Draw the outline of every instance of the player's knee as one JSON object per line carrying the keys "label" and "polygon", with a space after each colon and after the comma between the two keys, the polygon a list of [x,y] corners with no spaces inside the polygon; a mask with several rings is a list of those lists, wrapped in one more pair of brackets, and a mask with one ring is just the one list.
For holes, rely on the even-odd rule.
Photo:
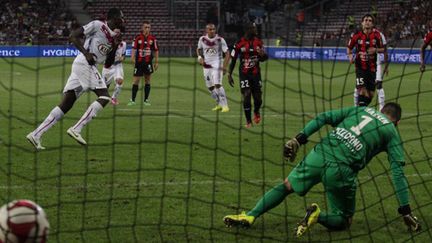
{"label": "player's knee", "polygon": [[112,99],[108,96],[99,96],[97,100],[97,102],[101,104],[104,108],[111,100]]}
{"label": "player's knee", "polygon": [[118,85],[122,85],[124,81],[123,79],[117,79],[116,82]]}
{"label": "player's knee", "polygon": [[251,90],[249,89],[244,89],[243,88],[242,93],[243,98],[250,98],[251,96]]}
{"label": "player's knee", "polygon": [[215,84],[216,89],[218,89],[222,87],[220,84]]}
{"label": "player's knee", "polygon": [[214,90],[215,86],[210,86],[212,87],[208,87],[208,89],[210,92]]}
{"label": "player's knee", "polygon": [[358,100],[358,105],[361,106],[368,106],[371,102],[371,98],[365,95],[359,95]]}

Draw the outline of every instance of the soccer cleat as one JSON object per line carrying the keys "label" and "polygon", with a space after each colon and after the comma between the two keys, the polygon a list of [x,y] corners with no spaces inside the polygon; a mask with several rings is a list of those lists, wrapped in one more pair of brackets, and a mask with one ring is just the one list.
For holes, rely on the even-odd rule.
{"label": "soccer cleat", "polygon": [[111,100],[111,104],[115,106],[119,104],[119,102],[117,98],[112,98]]}
{"label": "soccer cleat", "polygon": [[35,137],[32,133],[29,133],[26,137],[29,142],[37,149],[35,150],[45,150],[46,148],[41,145],[41,141],[40,139]]}
{"label": "soccer cleat", "polygon": [[252,127],[252,123],[251,122],[247,122],[245,125],[245,128],[251,128]]}
{"label": "soccer cleat", "polygon": [[216,105],[213,109],[212,107],[212,111],[218,111],[223,109],[220,105]]}
{"label": "soccer cleat", "polygon": [[254,113],[254,118],[253,119],[255,124],[259,124],[261,120],[261,118],[260,113]]}
{"label": "soccer cleat", "polygon": [[221,112],[229,112],[230,110],[228,106],[224,106],[224,108],[223,106]]}
{"label": "soccer cleat", "polygon": [[149,100],[144,100],[144,105],[147,106],[151,106],[151,102],[150,104]]}
{"label": "soccer cleat", "polygon": [[305,217],[299,223],[296,229],[296,235],[297,237],[301,237],[311,226],[317,223],[319,215],[321,211],[317,203],[312,203],[310,207],[307,208]]}
{"label": "soccer cleat", "polygon": [[73,128],[72,127],[67,130],[67,134],[74,139],[79,143],[82,145],[87,145],[86,141],[82,138],[81,134],[73,130]]}
{"label": "soccer cleat", "polygon": [[253,216],[248,216],[244,211],[240,214],[236,215],[228,215],[223,218],[224,224],[228,227],[237,226],[241,226],[247,228],[251,226],[254,222],[255,221],[255,217]]}
{"label": "soccer cleat", "polygon": [[130,100],[127,105],[129,106],[133,106],[137,104],[133,101],[131,100]]}

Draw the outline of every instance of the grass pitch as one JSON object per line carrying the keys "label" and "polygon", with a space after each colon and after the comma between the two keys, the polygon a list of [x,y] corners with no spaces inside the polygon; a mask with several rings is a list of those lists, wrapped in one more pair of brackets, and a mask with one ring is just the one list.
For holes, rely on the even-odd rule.
{"label": "grass pitch", "polygon": [[[225,215],[251,209],[266,190],[279,183],[287,176],[296,163],[283,162],[281,149],[285,140],[295,135],[311,117],[322,111],[352,105],[352,94],[355,82],[354,67],[346,63],[271,60],[262,66],[264,102],[262,123],[249,129],[243,128],[244,121],[237,78],[235,88],[231,88],[224,79],[231,112],[227,113],[212,112],[213,102],[205,86],[201,69],[192,58],[162,58],[159,69],[152,77],[151,107],[142,106],[142,84],[135,107],[126,106],[130,96],[132,65],[125,62],[125,84],[116,107],[108,105],[82,132],[89,145],[82,147],[66,135],[66,130],[76,122],[96,96],[91,93],[82,96],[65,118],[44,135],[43,142],[48,150],[36,153],[25,138],[61,100],[61,92],[70,72],[72,59],[66,58],[17,59],[0,59],[0,200],[2,204],[12,199],[23,198],[34,200],[45,208],[51,224],[50,242],[147,242],[266,241],[343,241],[366,242],[405,241],[428,242],[432,239],[432,169],[430,153],[432,149],[432,81],[431,71],[420,75],[417,65],[392,64],[384,85],[387,99],[401,103],[403,110],[403,119],[399,127],[406,151],[407,164],[405,172],[409,180],[413,212],[422,221],[424,231],[416,234],[408,233],[397,211],[397,203],[393,190],[386,154],[379,155],[359,175],[359,185],[357,193],[357,209],[351,230],[331,233],[319,224],[301,239],[294,238],[293,229],[304,213],[306,205],[316,201],[325,210],[326,204],[322,186],[318,185],[304,198],[291,194],[285,202],[262,217],[249,229],[225,228],[221,218]],[[323,128],[298,156],[297,161],[330,129]]]}

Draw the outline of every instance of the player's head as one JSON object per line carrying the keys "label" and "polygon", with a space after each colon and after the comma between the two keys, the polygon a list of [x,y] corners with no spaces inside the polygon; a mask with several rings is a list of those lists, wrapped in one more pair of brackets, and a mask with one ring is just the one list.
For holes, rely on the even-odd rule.
{"label": "player's head", "polygon": [[245,24],[244,29],[244,33],[246,38],[248,38],[248,39],[253,37],[257,35],[257,31],[256,24],[253,22]]}
{"label": "player's head", "polygon": [[142,29],[142,33],[145,35],[149,35],[150,34],[151,26],[149,21],[143,21]]}
{"label": "player's head", "polygon": [[212,23],[208,23],[206,26],[206,32],[209,37],[212,38],[216,35],[216,26]]}
{"label": "player's head", "polygon": [[107,21],[109,22],[108,24],[112,30],[117,28],[119,29],[122,28],[125,22],[124,19],[123,13],[120,9],[116,8],[110,8],[107,13]]}
{"label": "player's head", "polygon": [[370,14],[365,14],[362,18],[362,22],[361,22],[363,29],[372,29],[374,26],[374,17]]}
{"label": "player's head", "polygon": [[388,104],[387,102],[381,110],[381,112],[387,116],[395,125],[398,125],[401,118],[402,112],[401,106],[397,103],[393,102],[389,102]]}

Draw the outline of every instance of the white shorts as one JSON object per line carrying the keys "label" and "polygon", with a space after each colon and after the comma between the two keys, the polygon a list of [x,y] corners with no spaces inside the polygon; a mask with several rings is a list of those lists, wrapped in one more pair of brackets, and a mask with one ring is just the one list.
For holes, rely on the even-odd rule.
{"label": "white shorts", "polygon": [[380,62],[377,62],[376,71],[376,81],[382,81],[383,74],[382,65]]}
{"label": "white shorts", "polygon": [[91,90],[107,88],[107,87],[100,74],[96,66],[95,65],[91,66],[88,64],[83,55],[78,55],[73,62],[72,67],[71,73],[64,88],[63,92],[68,92],[66,91],[74,90],[77,98],[84,92]]}
{"label": "white shorts", "polygon": [[110,68],[106,68],[104,67],[102,71],[102,75],[105,81],[105,83],[107,86],[111,84],[112,80],[123,79],[124,79],[124,73],[122,63],[119,63],[119,64],[111,66]]}
{"label": "white shorts", "polygon": [[204,77],[206,84],[207,88],[215,86],[217,84],[222,85],[223,72],[222,69],[212,68],[205,68],[203,69],[204,73]]}

